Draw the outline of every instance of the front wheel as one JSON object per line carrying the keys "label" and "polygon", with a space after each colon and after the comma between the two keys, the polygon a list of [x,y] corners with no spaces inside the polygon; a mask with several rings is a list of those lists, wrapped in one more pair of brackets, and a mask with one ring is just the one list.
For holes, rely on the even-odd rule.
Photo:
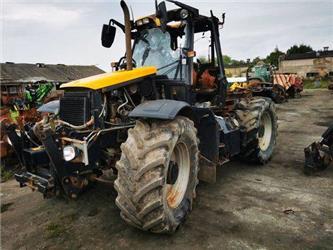
{"label": "front wheel", "polygon": [[121,145],[122,152],[121,159],[117,162],[116,167],[118,171],[118,176],[115,182],[115,188],[118,193],[116,203],[121,212],[121,217],[128,223],[140,229],[157,233],[173,233],[185,219],[192,208],[192,203],[195,196],[195,189],[198,182],[198,142],[196,134],[196,130],[192,121],[185,117],[176,117],[176,119],[171,121],[157,121],[150,124],[145,121],[137,121],[136,126],[128,131],[128,137],[125,143]]}

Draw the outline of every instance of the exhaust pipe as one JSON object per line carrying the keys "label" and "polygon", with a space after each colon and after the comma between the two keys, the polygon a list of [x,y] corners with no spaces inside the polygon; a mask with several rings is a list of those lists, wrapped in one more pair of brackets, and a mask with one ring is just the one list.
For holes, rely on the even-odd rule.
{"label": "exhaust pipe", "polygon": [[131,40],[131,26],[129,10],[127,5],[125,1],[123,0],[121,0],[121,2],[120,4],[124,14],[125,35],[126,49],[126,54],[127,70],[132,70],[133,68],[132,59]]}

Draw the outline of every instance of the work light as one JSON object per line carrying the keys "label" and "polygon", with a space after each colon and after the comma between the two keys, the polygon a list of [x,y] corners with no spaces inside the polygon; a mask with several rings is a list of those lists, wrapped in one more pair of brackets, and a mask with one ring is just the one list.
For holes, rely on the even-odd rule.
{"label": "work light", "polygon": [[65,146],[63,149],[63,157],[65,161],[69,161],[73,160],[76,156],[76,151],[74,147],[72,146]]}

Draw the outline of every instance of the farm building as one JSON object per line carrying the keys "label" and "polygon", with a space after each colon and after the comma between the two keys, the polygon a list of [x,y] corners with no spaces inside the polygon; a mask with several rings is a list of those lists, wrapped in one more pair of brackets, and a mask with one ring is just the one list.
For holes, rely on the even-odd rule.
{"label": "farm building", "polygon": [[225,68],[225,72],[228,78],[229,77],[244,77],[246,76],[247,68],[248,70],[248,65],[242,65],[240,66],[226,66]]}
{"label": "farm building", "polygon": [[279,63],[279,71],[282,73],[296,73],[300,76],[304,78],[311,78],[329,76],[333,76],[333,50],[328,50],[327,47],[321,51],[315,51],[306,53],[282,56]]}
{"label": "farm building", "polygon": [[98,74],[104,73],[104,71],[95,66],[87,65],[89,66],[74,65],[54,64],[47,64],[39,63],[35,64],[17,63],[10,63],[0,63],[0,75],[1,95],[1,99],[2,103],[6,103],[13,96],[23,96],[26,86],[31,85],[35,85],[45,83],[50,83],[57,88],[63,83],[82,78]]}

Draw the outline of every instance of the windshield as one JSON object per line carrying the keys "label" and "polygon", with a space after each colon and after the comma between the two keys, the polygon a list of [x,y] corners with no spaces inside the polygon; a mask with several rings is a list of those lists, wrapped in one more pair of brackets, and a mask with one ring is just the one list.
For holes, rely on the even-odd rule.
{"label": "windshield", "polygon": [[[182,47],[185,42],[180,41],[178,44],[178,48],[174,51],[171,47],[171,37],[169,32],[164,32],[158,28],[151,28],[153,29],[148,29],[141,32],[140,37],[136,41],[134,48],[133,54],[133,58],[136,62],[136,67],[147,66],[154,66],[158,69],[157,74],[160,75],[166,75],[170,79],[184,79],[185,69],[185,65],[182,64]],[[186,37],[185,35],[182,37]]]}

